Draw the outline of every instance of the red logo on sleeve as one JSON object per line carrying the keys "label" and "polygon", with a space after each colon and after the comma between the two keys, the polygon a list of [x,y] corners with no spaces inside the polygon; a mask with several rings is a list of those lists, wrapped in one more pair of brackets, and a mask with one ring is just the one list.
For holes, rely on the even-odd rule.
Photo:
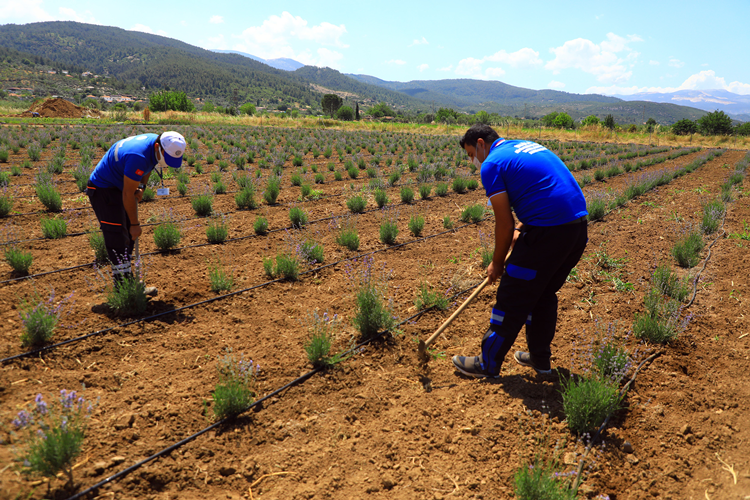
{"label": "red logo on sleeve", "polygon": [[142,176],[144,173],[145,172],[139,169],[137,169],[135,173],[137,174],[135,175]]}

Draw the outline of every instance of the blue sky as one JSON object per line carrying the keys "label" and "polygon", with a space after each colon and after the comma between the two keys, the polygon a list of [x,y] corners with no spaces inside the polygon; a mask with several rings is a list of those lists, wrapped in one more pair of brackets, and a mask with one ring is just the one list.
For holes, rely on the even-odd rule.
{"label": "blue sky", "polygon": [[346,73],[359,73],[397,81],[469,78],[496,80],[516,86],[535,89],[551,88],[576,93],[620,93],[718,88],[750,95],[750,28],[750,3],[746,0],[722,1],[667,1],[493,2],[414,2],[387,0],[360,3],[288,0],[281,5],[274,2],[225,1],[168,3],[138,0],[117,3],[87,0],[4,0],[0,5],[0,24],[61,20],[73,20],[159,34],[208,49],[233,49],[265,58],[289,57],[306,64],[330,67]]}

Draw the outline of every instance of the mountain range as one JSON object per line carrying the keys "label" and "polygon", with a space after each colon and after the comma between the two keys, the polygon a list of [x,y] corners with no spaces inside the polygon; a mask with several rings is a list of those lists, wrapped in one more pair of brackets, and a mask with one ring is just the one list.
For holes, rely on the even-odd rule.
{"label": "mountain range", "polygon": [[647,101],[661,103],[669,103],[693,107],[707,111],[721,110],[733,117],[745,121],[750,120],[750,95],[740,95],[721,89],[713,89],[711,90],[682,90],[669,93],[660,93],[652,92],[627,95],[615,95],[621,99],[627,101]]}
{"label": "mountain range", "polygon": [[[83,85],[78,76],[87,71],[107,78],[92,83],[107,86],[115,91],[143,97],[160,89],[182,90],[192,98],[210,99],[218,104],[251,102],[262,107],[299,106],[317,113],[323,93],[336,93],[352,106],[356,103],[363,109],[381,101],[398,111],[412,114],[434,112],[443,107],[470,114],[483,110],[505,116],[535,118],[554,111],[567,113],[577,120],[591,114],[602,118],[611,113],[618,123],[640,123],[650,117],[667,126],[683,118],[694,120],[707,113],[691,100],[650,102],[652,96],[642,96],[635,102],[632,95],[615,97],[592,94],[576,94],[553,90],[531,90],[493,81],[462,79],[393,82],[366,75],[346,75],[333,69],[302,65],[296,61],[284,58],[267,60],[238,51],[210,51],[162,36],[110,27],[65,21],[0,25],[0,55],[6,54],[1,70],[3,86],[33,87],[35,95],[56,94],[70,97],[79,96]],[[53,86],[44,69],[66,70],[77,77],[57,80]],[[723,96],[724,101],[738,104],[738,99]]]}

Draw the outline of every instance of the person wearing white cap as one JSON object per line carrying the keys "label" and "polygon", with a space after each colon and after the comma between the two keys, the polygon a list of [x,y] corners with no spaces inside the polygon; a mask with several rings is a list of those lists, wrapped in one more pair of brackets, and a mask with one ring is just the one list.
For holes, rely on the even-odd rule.
{"label": "person wearing white cap", "polygon": [[[180,168],[187,143],[182,135],[172,130],[159,135],[151,133],[128,137],[117,142],[107,151],[90,176],[87,186],[87,194],[104,236],[105,245],[116,284],[131,276],[131,261],[135,242],[142,233],[138,211],[138,206],[151,173],[159,166],[162,170],[166,166]],[[147,287],[146,292],[150,295],[156,295],[155,287]],[[162,172],[156,170],[160,177]]]}

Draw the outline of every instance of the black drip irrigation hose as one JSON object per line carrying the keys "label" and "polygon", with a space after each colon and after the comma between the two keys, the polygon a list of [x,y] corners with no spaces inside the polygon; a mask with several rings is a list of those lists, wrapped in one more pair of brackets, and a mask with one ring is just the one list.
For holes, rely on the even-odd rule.
{"label": "black drip irrigation hose", "polygon": [[[272,280],[226,294],[214,297],[142,318],[137,319],[70,339],[29,351],[17,354],[0,360],[0,366],[11,361],[40,354],[62,346],[81,341],[138,323],[151,321],[158,318],[210,303],[286,280],[283,277]],[[300,275],[315,273],[343,262],[355,260],[378,253],[391,250],[437,237],[478,223],[469,223],[459,227],[407,242],[391,246],[355,256],[339,260],[335,262],[302,272]]]}
{"label": "black drip irrigation hose", "polygon": [[[611,417],[614,413],[614,410],[609,412],[605,419],[586,447],[578,467],[575,481],[572,487],[572,491],[577,492],[578,489],[582,480],[582,474],[585,462],[586,459],[592,447],[599,438],[606,427]],[[651,362],[663,353],[663,351],[658,351],[650,356],[640,363],[630,380],[623,387],[618,395],[618,401],[622,401],[625,394],[636,378],[636,377],[640,371],[646,364]]]}
{"label": "black drip irrigation hose", "polygon": [[[263,402],[279,394],[285,390],[303,382],[325,368],[317,367],[291,381],[256,401],[235,415],[223,419],[152,455],[82,491],[68,498],[67,500],[76,500],[96,491],[101,487],[127,476],[149,462],[166,455],[206,433],[232,421],[237,417],[255,408],[262,409]],[[390,328],[381,332],[340,354],[345,359],[350,355],[356,353],[369,344],[395,329],[413,320],[435,307],[433,306],[416,313]],[[451,296],[451,300],[465,294],[479,285],[475,285]]]}

